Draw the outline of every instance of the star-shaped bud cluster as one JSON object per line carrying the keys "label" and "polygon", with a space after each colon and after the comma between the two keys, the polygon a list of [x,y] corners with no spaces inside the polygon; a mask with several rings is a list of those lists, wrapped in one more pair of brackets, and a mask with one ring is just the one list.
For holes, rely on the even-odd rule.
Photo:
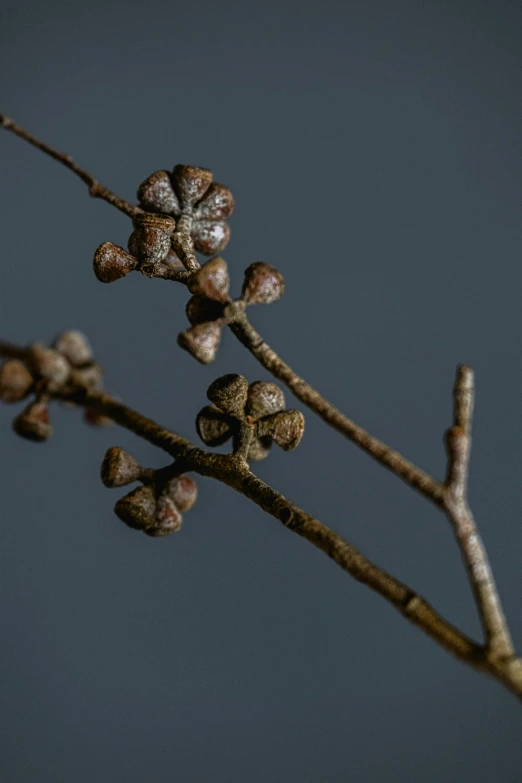
{"label": "star-shaped bud cluster", "polygon": [[234,453],[238,449],[245,427],[252,427],[252,436],[246,457],[249,460],[259,460],[267,457],[273,441],[285,451],[293,450],[299,443],[304,433],[304,418],[301,412],[296,410],[285,410],[285,401],[283,391],[274,383],[258,381],[249,384],[242,375],[229,374],[219,378],[211,384],[207,391],[207,397],[214,405],[204,407],[199,413],[196,420],[197,431],[204,443],[210,446],[219,446],[232,439]]}
{"label": "star-shaped bud cluster", "polygon": [[112,447],[107,451],[101,467],[101,476],[103,484],[109,488],[125,486],[137,481],[142,482],[139,486],[117,501],[114,510],[117,516],[131,528],[139,530],[152,537],[162,537],[180,530],[182,523],[182,514],[192,507],[197,497],[197,486],[192,478],[183,474],[165,478],[165,469],[156,471],[142,467],[130,454],[118,447]]}
{"label": "star-shaped bud cluster", "polygon": [[[178,336],[178,344],[189,352],[199,361],[204,364],[212,362],[216,355],[219,345],[223,326],[233,321],[234,316],[226,313],[225,308],[232,300],[229,294],[230,280],[226,263],[223,258],[217,257],[210,260],[190,276],[187,286],[192,295],[187,304],[186,313],[191,326]],[[278,270],[267,264],[258,262],[249,266],[245,272],[241,296],[237,301],[244,307],[255,304],[269,304],[280,298],[284,291],[284,280]]]}
{"label": "star-shaped bud cluster", "polygon": [[[31,396],[35,397],[13,421],[13,429],[20,436],[33,441],[46,441],[53,432],[49,414],[49,406],[52,396],[66,391],[72,384],[83,387],[88,391],[102,390],[103,381],[101,369],[95,362],[90,344],[85,336],[77,331],[67,331],[58,336],[50,348],[38,343],[27,349],[20,358],[9,359],[0,368],[0,400],[6,403],[20,402]],[[85,419],[92,424],[104,424],[110,421],[91,410],[85,409]]]}

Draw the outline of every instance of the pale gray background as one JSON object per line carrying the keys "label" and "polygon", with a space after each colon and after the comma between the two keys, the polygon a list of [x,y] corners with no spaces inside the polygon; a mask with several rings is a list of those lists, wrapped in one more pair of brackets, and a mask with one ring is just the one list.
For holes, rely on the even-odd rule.
{"label": "pale gray background", "polygon": [[[488,546],[517,645],[522,649],[521,386],[520,348],[522,10],[518,2],[212,2],[42,3],[4,3],[0,15],[1,109],[90,168],[105,183],[129,198],[147,174],[183,161],[208,166],[237,196],[232,240],[225,254],[238,292],[244,267],[257,259],[276,264],[286,276],[287,292],[280,303],[252,312],[253,322],[295,368],[356,420],[439,476],[445,468],[441,436],[450,419],[450,396],[455,364],[466,361],[476,367],[478,388],[471,499]],[[378,782],[513,783],[520,780],[522,711],[513,695],[457,662],[316,551],[230,489],[201,480],[200,499],[177,536],[155,541],[125,528],[111,513],[119,492],[104,489],[97,476],[105,448],[118,443],[155,467],[165,463],[161,454],[120,430],[88,430],[74,412],[55,410],[55,436],[46,446],[22,442],[9,430],[14,409],[1,409],[2,780],[36,783],[177,781]],[[164,423],[196,439],[192,422],[211,379],[225,372],[244,372],[251,380],[268,377],[227,333],[215,365],[203,369],[176,346],[176,335],[185,325],[183,288],[135,275],[106,288],[91,273],[92,252],[101,241],[126,242],[128,219],[97,200],[70,173],[14,137],[0,132],[1,333],[11,340],[49,339],[62,328],[77,327],[89,334],[115,394]],[[443,516],[309,413],[306,437],[295,454],[274,451],[258,473],[429,597],[441,611],[472,634],[480,632],[456,550]]]}

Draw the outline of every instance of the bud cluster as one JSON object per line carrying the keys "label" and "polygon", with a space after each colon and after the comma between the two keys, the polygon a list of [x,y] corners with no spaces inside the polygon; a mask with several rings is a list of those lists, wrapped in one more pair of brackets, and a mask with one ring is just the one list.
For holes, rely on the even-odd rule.
{"label": "bud cluster", "polygon": [[[49,404],[53,394],[66,390],[74,372],[74,383],[90,391],[102,389],[102,374],[99,366],[95,363],[91,347],[86,337],[79,331],[67,331],[57,337],[50,348],[38,343],[33,344],[25,353],[23,357],[8,360],[0,368],[0,400],[6,403],[20,402],[33,394],[35,398],[13,421],[13,429],[20,436],[33,441],[46,441],[52,433],[49,411]],[[103,424],[109,420],[86,408],[85,417],[90,424]]]}
{"label": "bud cluster", "polygon": [[207,391],[207,396],[214,406],[205,406],[199,413],[196,420],[197,431],[204,443],[210,446],[220,446],[232,437],[234,452],[238,448],[240,433],[245,426],[252,427],[253,432],[247,456],[247,460],[259,460],[267,457],[273,441],[285,451],[293,450],[299,443],[304,433],[304,418],[301,412],[294,410],[285,410],[285,401],[283,391],[273,383],[258,381],[249,384],[242,375],[228,374],[219,378],[210,385]]}
{"label": "bud cluster", "polygon": [[141,467],[132,456],[119,447],[112,447],[107,451],[101,467],[101,476],[103,484],[110,488],[124,486],[137,481],[143,482],[139,486],[117,501],[114,510],[117,516],[131,528],[139,530],[152,537],[161,537],[180,530],[182,522],[182,513],[189,510],[197,499],[197,485],[191,477],[184,474],[164,479],[165,470],[156,471]]}

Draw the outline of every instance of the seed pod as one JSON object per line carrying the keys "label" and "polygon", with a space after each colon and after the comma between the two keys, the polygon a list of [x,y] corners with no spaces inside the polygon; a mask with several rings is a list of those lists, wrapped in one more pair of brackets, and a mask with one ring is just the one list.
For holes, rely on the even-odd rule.
{"label": "seed pod", "polygon": [[188,300],[186,307],[186,312],[189,322],[193,325],[204,322],[218,320],[223,314],[223,307],[221,303],[207,298],[203,296],[195,295]]}
{"label": "seed pod", "polygon": [[269,304],[275,301],[281,297],[284,291],[284,281],[280,272],[274,266],[260,262],[252,263],[246,270],[242,290],[242,299],[248,304]]}
{"label": "seed pod", "polygon": [[209,406],[205,406],[198,414],[196,420],[196,427],[198,435],[205,444],[213,447],[222,445],[231,437],[233,428],[233,421],[225,414],[216,408]]}
{"label": "seed pod", "polygon": [[254,438],[250,444],[247,456],[247,461],[259,461],[266,458],[270,451],[271,443],[271,439],[267,438]]}
{"label": "seed pod", "polygon": [[229,298],[228,293],[230,282],[227,265],[224,259],[217,257],[208,261],[199,269],[191,275],[188,283],[188,287],[191,293],[219,302],[226,302]]}
{"label": "seed pod", "polygon": [[172,500],[180,512],[186,512],[193,506],[197,498],[197,486],[195,481],[188,475],[181,475],[170,480],[166,485],[162,494],[168,495]]}
{"label": "seed pod", "polygon": [[88,425],[96,427],[101,427],[112,426],[115,422],[110,418],[92,408],[85,408],[83,416],[84,420]]}
{"label": "seed pod", "polygon": [[0,368],[0,400],[5,403],[14,403],[22,400],[29,394],[34,382],[33,377],[22,361],[17,359],[13,359],[4,363]]}
{"label": "seed pod", "polygon": [[205,255],[209,256],[222,251],[226,246],[230,238],[230,228],[225,222],[221,222],[206,220],[197,220],[193,225],[191,235],[194,242],[195,249]]}
{"label": "seed pod", "polygon": [[194,212],[194,217],[198,220],[204,219],[207,220],[221,220],[228,217],[233,213],[234,207],[234,199],[230,190],[223,185],[215,182],[212,183],[203,199],[197,206]]}
{"label": "seed pod", "polygon": [[174,167],[171,178],[174,189],[182,206],[192,206],[203,197],[211,184],[213,175],[210,170],[202,168],[179,164]]}
{"label": "seed pod", "polygon": [[197,360],[203,364],[211,363],[214,359],[219,345],[221,334],[221,327],[215,322],[204,322],[206,323],[196,324],[178,335],[178,344],[194,356]]}
{"label": "seed pod", "polygon": [[212,402],[222,411],[232,416],[239,417],[243,415],[248,393],[248,382],[243,376],[236,374],[227,374],[216,379],[209,387],[207,391],[207,397]]}
{"label": "seed pod", "polygon": [[37,442],[42,442],[48,440],[52,432],[47,404],[42,400],[37,400],[24,409],[21,414],[15,418],[12,425],[15,432],[20,436],[29,440]]}
{"label": "seed pod", "polygon": [[85,335],[78,331],[72,330],[61,333],[53,342],[53,348],[61,354],[75,367],[80,367],[90,364],[93,360],[93,354],[91,346]]}
{"label": "seed pod", "polygon": [[136,269],[138,265],[137,258],[129,254],[121,247],[117,246],[110,242],[105,242],[97,248],[94,256],[93,263],[94,273],[99,281],[105,283],[110,283],[124,277],[130,272]]}
{"label": "seed pod", "polygon": [[141,467],[134,458],[120,447],[111,447],[107,451],[103,460],[101,468],[101,478],[102,482],[105,486],[110,488],[122,486],[129,484],[139,479],[142,471]]}
{"label": "seed pod", "polygon": [[289,410],[277,413],[259,423],[267,425],[272,438],[283,450],[288,451],[294,449],[299,443],[304,433],[305,423],[303,414],[299,411],[295,410]]}
{"label": "seed pod", "polygon": [[165,171],[157,171],[144,180],[139,187],[137,192],[138,200],[145,210],[152,212],[158,212],[175,215],[179,215],[181,211],[180,206],[172,185],[169,172]]}
{"label": "seed pod", "polygon": [[65,357],[57,351],[46,347],[37,343],[31,347],[28,360],[35,374],[54,386],[59,387],[63,385],[67,380],[70,374],[71,369],[69,363]]}
{"label": "seed pod", "polygon": [[75,373],[77,377],[85,387],[91,391],[94,390],[101,390],[103,385],[103,375],[102,370],[98,364],[92,364],[80,369]]}
{"label": "seed pod", "polygon": [[182,523],[182,518],[181,514],[173,500],[167,495],[161,495],[157,501],[154,518],[154,524],[143,531],[151,537],[160,537],[165,536],[180,530]]}
{"label": "seed pod", "polygon": [[282,390],[275,384],[268,382],[257,381],[250,384],[248,394],[248,398],[246,408],[246,413],[256,419],[268,415],[282,411],[285,406],[285,399]]}
{"label": "seed pod", "polygon": [[167,215],[151,213],[138,213],[133,219],[134,230],[129,239],[128,244],[129,252],[138,259],[140,264],[149,264],[161,263],[167,256],[170,250],[170,239],[175,228],[175,222],[173,218]]}
{"label": "seed pod", "polygon": [[144,530],[155,525],[156,498],[153,489],[149,486],[140,486],[117,501],[114,510],[119,519],[132,528],[137,529]]}

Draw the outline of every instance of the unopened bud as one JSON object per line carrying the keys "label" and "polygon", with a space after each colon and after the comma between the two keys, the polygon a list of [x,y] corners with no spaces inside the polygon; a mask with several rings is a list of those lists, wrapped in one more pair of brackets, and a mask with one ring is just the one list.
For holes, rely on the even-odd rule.
{"label": "unopened bud", "polygon": [[232,435],[232,421],[228,416],[217,409],[210,406],[205,406],[198,414],[196,420],[196,427],[198,435],[206,445],[213,447],[221,445],[227,441]]}
{"label": "unopened bud", "polygon": [[154,527],[155,522],[156,499],[153,489],[149,486],[140,486],[117,501],[114,510],[119,519],[132,528],[146,531],[147,528]]}
{"label": "unopened bud", "polygon": [[259,461],[265,459],[268,455],[270,451],[271,441],[270,439],[262,438],[254,438],[250,444],[247,456],[247,461]]}
{"label": "unopened bud", "polygon": [[226,246],[230,238],[230,229],[227,223],[208,220],[196,220],[191,233],[195,249],[205,255],[209,256],[221,252]]}
{"label": "unopened bud", "polygon": [[180,214],[180,205],[172,186],[170,175],[167,171],[157,171],[150,176],[139,186],[137,194],[141,204],[147,211],[178,215]]}
{"label": "unopened bud", "polygon": [[181,475],[170,480],[165,487],[162,494],[168,495],[172,500],[180,512],[186,512],[193,506],[197,498],[197,483],[189,476],[185,475]]}
{"label": "unopened bud", "polygon": [[0,368],[0,400],[5,403],[14,403],[22,400],[29,394],[34,382],[33,377],[22,361],[15,358],[4,363]]}
{"label": "unopened bud", "polygon": [[71,330],[61,333],[55,340],[53,344],[53,348],[63,355],[74,367],[79,367],[91,363],[93,359],[93,354],[91,346],[85,335],[78,331]]}
{"label": "unopened bud", "polygon": [[20,414],[13,420],[13,430],[20,436],[29,440],[40,442],[48,440],[52,432],[47,404],[43,400],[38,400],[31,404]]}
{"label": "unopened bud", "polygon": [[186,307],[186,312],[189,322],[193,325],[204,322],[216,320],[223,316],[223,307],[222,303],[209,299],[203,296],[195,295],[188,300]]}
{"label": "unopened bud", "polygon": [[191,275],[188,283],[188,287],[191,293],[219,302],[226,302],[228,299],[228,293],[230,281],[226,262],[222,258],[218,257],[212,259]]}
{"label": "unopened bud", "polygon": [[104,283],[110,283],[124,277],[129,273],[137,268],[138,264],[138,259],[128,253],[121,247],[117,246],[110,242],[105,242],[97,248],[94,256],[93,263],[94,272],[98,280]]}
{"label": "unopened bud", "polygon": [[221,220],[228,217],[233,213],[234,207],[234,199],[230,190],[223,185],[214,182],[209,188],[204,198],[200,202],[194,212],[195,219]]}
{"label": "unopened bud", "polygon": [[178,335],[178,344],[194,356],[197,360],[203,364],[209,363],[213,361],[216,355],[220,340],[221,334],[221,327],[215,322],[204,322],[206,323],[196,324]]}
{"label": "unopened bud", "polygon": [[165,536],[180,530],[182,523],[182,517],[180,511],[171,497],[167,495],[161,495],[157,502],[156,506],[153,526],[146,528],[144,532],[148,535],[154,537],[158,537]]}
{"label": "unopened bud", "polygon": [[248,394],[248,398],[246,408],[246,413],[256,419],[268,415],[282,411],[285,406],[285,400],[283,392],[277,385],[269,382],[256,381],[250,384]]}
{"label": "unopened bud", "polygon": [[110,488],[122,486],[129,484],[139,479],[142,471],[141,467],[133,457],[120,447],[110,447],[106,453],[101,468],[101,478],[102,482],[105,486]]}
{"label": "unopened bud", "polygon": [[207,391],[207,397],[212,402],[221,410],[230,415],[238,417],[242,415],[246,404],[248,392],[248,382],[243,376],[236,374],[227,374],[215,380],[209,387]]}
{"label": "unopened bud", "polygon": [[304,434],[305,422],[303,414],[299,411],[295,410],[289,410],[275,414],[265,421],[270,425],[269,431],[272,438],[283,450],[288,451],[293,449],[298,445]]}
{"label": "unopened bud", "polygon": [[29,354],[29,359],[30,365],[36,374],[49,383],[56,387],[62,386],[67,380],[71,372],[70,364],[64,356],[53,349],[47,348],[40,344],[36,344],[31,347]]}
{"label": "unopened bud", "polygon": [[192,206],[203,197],[210,185],[213,177],[212,172],[208,169],[179,164],[174,167],[171,177],[173,186],[176,193],[182,206]]}
{"label": "unopened bud", "polygon": [[260,262],[252,263],[246,270],[242,290],[242,299],[248,304],[269,304],[279,299],[282,295],[284,291],[284,282],[283,277],[279,271],[274,267],[268,264]]}
{"label": "unopened bud", "polygon": [[153,264],[162,262],[169,253],[171,244],[170,239],[175,227],[175,222],[173,218],[167,215],[152,213],[138,213],[133,219],[134,230],[129,239],[128,244],[129,253],[138,258],[140,264],[149,263]]}

